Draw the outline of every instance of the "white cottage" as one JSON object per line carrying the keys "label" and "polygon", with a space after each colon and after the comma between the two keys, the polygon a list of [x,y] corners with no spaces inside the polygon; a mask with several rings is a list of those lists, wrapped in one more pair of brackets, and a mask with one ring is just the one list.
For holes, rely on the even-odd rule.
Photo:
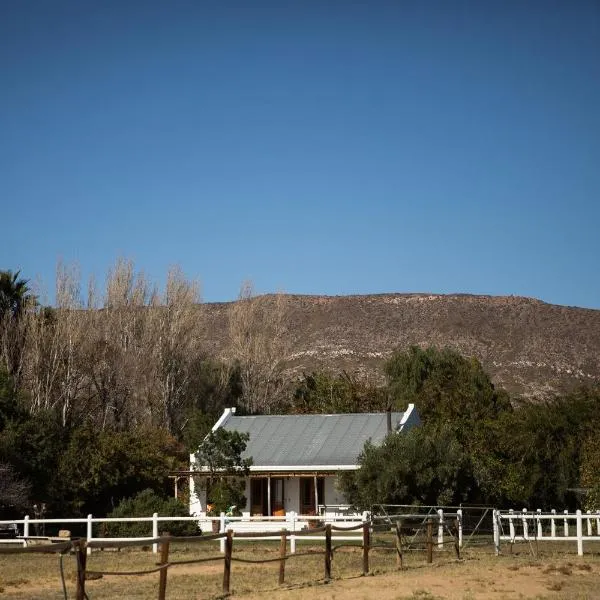
{"label": "white cottage", "polygon": [[[335,485],[337,472],[359,469],[357,459],[368,439],[375,444],[381,443],[389,432],[404,432],[421,422],[413,404],[404,412],[331,414],[236,416],[234,408],[227,408],[211,430],[222,429],[250,434],[243,458],[253,457],[246,485],[247,506],[241,508],[243,516],[282,516],[291,511],[301,515],[318,515],[338,512],[338,507],[348,503]],[[206,514],[206,486],[194,485],[195,476],[190,479],[190,514],[201,516]],[[190,472],[200,473],[203,465],[196,465],[193,453]]]}

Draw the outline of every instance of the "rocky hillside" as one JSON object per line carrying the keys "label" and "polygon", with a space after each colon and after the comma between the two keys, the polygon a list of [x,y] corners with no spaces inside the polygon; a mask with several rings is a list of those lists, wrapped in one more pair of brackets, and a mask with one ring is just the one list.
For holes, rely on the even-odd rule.
{"label": "rocky hillside", "polygon": [[[382,362],[393,350],[411,345],[450,347],[466,355],[478,357],[495,382],[514,393],[525,396],[543,396],[570,388],[582,383],[600,383],[600,310],[586,309],[553,305],[529,298],[462,295],[387,294],[339,297],[286,295],[286,319],[289,343],[287,352],[289,375],[319,368],[357,372],[376,380],[382,379]],[[232,304],[216,303],[203,305],[207,340],[216,354],[226,352],[228,343],[227,314]]]}

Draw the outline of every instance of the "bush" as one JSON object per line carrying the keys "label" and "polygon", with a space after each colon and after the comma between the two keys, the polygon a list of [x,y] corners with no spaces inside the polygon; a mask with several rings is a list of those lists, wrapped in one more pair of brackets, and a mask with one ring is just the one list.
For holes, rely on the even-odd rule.
{"label": "bush", "polygon": [[[112,518],[122,517],[151,517],[155,512],[162,516],[190,516],[186,505],[174,498],[163,498],[150,489],[146,489],[132,498],[123,499],[119,504],[108,516]],[[114,522],[104,523],[102,535],[108,537],[142,537],[151,535],[152,529],[151,522]],[[181,522],[161,522],[162,529],[173,535],[195,535],[201,533],[195,521],[183,521]]]}

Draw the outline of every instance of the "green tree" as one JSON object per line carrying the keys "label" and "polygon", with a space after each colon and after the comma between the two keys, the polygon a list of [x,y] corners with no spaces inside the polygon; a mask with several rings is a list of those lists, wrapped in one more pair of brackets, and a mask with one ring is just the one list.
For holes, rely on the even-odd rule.
{"label": "green tree", "polygon": [[476,486],[473,478],[470,460],[451,429],[443,427],[437,429],[418,427],[403,433],[391,433],[379,447],[368,442],[358,460],[360,468],[355,472],[342,473],[339,477],[339,485],[350,502],[361,509],[367,509],[376,504],[403,504],[454,505],[469,500]]}
{"label": "green tree", "polygon": [[477,359],[464,357],[453,350],[430,347],[425,349],[413,346],[407,352],[395,352],[385,364],[389,392],[397,407],[402,408],[411,402],[416,405],[424,422],[441,422],[450,423],[454,426],[463,425],[468,428],[470,424],[497,417],[500,412],[511,409],[508,395],[503,391],[496,390],[490,378]]}
{"label": "green tree", "polygon": [[294,391],[292,402],[292,411],[298,413],[332,413],[371,412],[385,410],[387,406],[386,391],[347,373],[336,375],[323,371],[319,371],[304,375]]}
{"label": "green tree", "polygon": [[0,320],[7,317],[18,319],[22,314],[27,303],[35,297],[30,294],[27,280],[20,278],[20,271],[14,272],[8,270],[6,271],[0,271]]}
{"label": "green tree", "polygon": [[107,514],[122,498],[131,497],[148,487],[161,495],[166,495],[170,487],[168,475],[182,466],[186,457],[181,445],[165,431],[160,429],[142,428],[125,431],[100,431],[90,426],[82,426],[73,431],[67,447],[61,456],[56,475],[55,496],[63,498],[64,505],[69,507],[70,512],[85,514],[90,512],[96,514]]}
{"label": "green tree", "polygon": [[23,316],[27,305],[35,302],[35,297],[29,293],[28,281],[20,278],[20,272],[0,271],[0,357],[3,361],[5,367],[17,387],[20,383],[22,367],[23,350],[25,342],[25,329]]}
{"label": "green tree", "polygon": [[253,458],[242,458],[243,453],[246,449],[249,438],[248,434],[219,428],[215,431],[211,431],[203,441],[195,455],[196,462],[199,472],[205,473],[209,504],[213,504],[213,512],[218,513],[227,511],[232,505],[239,508],[247,503],[244,494],[245,484],[244,479],[248,474]]}

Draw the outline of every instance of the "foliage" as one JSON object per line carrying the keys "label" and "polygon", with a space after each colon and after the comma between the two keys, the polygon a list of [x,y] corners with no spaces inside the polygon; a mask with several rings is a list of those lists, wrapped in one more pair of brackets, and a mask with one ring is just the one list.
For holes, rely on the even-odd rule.
{"label": "foliage", "polygon": [[324,371],[320,371],[303,375],[294,392],[292,402],[292,412],[301,413],[333,413],[372,412],[385,410],[387,406],[386,394],[384,389],[375,387],[345,372],[338,375],[333,375]]}
{"label": "foliage", "polygon": [[[111,518],[138,517],[148,517],[156,513],[160,516],[172,517],[189,515],[187,506],[175,498],[166,498],[158,494],[153,489],[145,489],[133,497],[121,500],[117,507],[110,512],[107,516]],[[103,535],[110,537],[141,537],[151,535],[153,525],[149,522],[141,522],[125,523],[113,522],[103,524]],[[171,522],[161,523],[160,527],[174,535],[194,535],[200,533],[197,524],[191,520],[181,522]]]}
{"label": "foliage", "polygon": [[466,358],[451,349],[439,349],[432,347],[424,349],[414,346],[407,351],[394,353],[386,363],[385,367],[390,395],[397,407],[402,408],[411,402],[416,405],[424,422],[443,422],[468,434],[469,429],[472,424],[495,418],[503,411],[510,410],[510,402],[507,394],[502,391],[497,391],[480,363],[474,358]]}
{"label": "foliage", "polygon": [[27,507],[29,503],[30,490],[31,486],[27,481],[19,477],[11,466],[6,464],[0,463],[0,509],[4,508],[23,509]]}
{"label": "foliage", "polygon": [[398,504],[455,505],[469,499],[475,485],[469,458],[458,442],[452,430],[444,427],[438,429],[417,427],[401,434],[391,433],[379,447],[367,442],[359,458],[360,469],[355,472],[348,472],[340,475],[339,480],[340,487],[350,502],[361,509],[368,509],[374,504]]}
{"label": "foliage", "polygon": [[245,503],[243,478],[248,475],[253,458],[242,458],[249,439],[249,434],[233,431],[227,431],[221,427],[207,435],[195,455],[197,468],[207,473],[207,483],[208,499],[214,514],[227,511],[232,506],[242,507]]}
{"label": "foliage", "polygon": [[87,426],[74,431],[67,447],[60,458],[57,473],[56,495],[61,495],[72,513],[106,514],[121,498],[132,496],[142,490],[149,488],[164,495],[170,487],[168,475],[179,467],[184,458],[181,446],[164,430],[144,428],[121,432],[108,430],[103,431]]}

